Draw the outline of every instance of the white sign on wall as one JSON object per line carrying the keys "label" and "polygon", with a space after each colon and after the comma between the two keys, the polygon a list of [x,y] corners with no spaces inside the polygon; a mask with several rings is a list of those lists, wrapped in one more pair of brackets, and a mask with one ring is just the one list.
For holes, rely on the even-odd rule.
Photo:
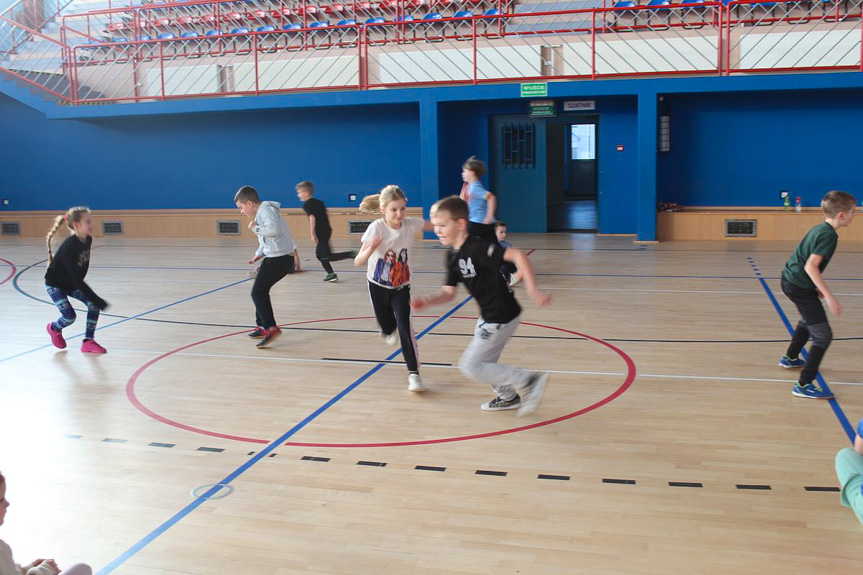
{"label": "white sign on wall", "polygon": [[587,100],[585,101],[565,101],[563,104],[563,111],[568,112],[578,111],[595,110],[595,100]]}

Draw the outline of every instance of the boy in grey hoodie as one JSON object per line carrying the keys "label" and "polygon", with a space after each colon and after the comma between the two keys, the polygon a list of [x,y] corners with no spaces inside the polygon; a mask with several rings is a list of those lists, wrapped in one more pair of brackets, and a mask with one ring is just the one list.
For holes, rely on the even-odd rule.
{"label": "boy in grey hoodie", "polygon": [[279,213],[280,203],[270,201],[261,201],[256,190],[250,186],[242,186],[235,195],[234,200],[241,213],[251,219],[249,227],[258,237],[259,247],[254,256],[249,261],[250,265],[262,260],[251,293],[256,310],[256,328],[248,337],[261,340],[256,344],[258,348],[265,348],[282,333],[276,323],[269,293],[271,288],[286,275],[295,271],[294,253],[296,249],[289,227]]}

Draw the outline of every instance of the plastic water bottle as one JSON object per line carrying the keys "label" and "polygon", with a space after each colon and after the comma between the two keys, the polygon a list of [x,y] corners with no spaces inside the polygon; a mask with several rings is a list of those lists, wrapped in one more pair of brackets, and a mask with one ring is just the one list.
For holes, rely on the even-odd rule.
{"label": "plastic water bottle", "polygon": [[789,211],[790,203],[790,196],[786,195],[784,198],[784,202],[783,203],[784,207],[784,211]]}
{"label": "plastic water bottle", "polygon": [[801,199],[798,195],[798,197],[796,197],[795,208],[795,212],[800,213],[802,208],[802,204]]}

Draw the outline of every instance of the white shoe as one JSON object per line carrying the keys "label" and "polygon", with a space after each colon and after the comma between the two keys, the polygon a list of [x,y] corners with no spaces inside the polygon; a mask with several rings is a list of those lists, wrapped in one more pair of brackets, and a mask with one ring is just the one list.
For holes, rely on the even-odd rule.
{"label": "white shoe", "polygon": [[399,342],[398,333],[399,332],[395,331],[389,335],[381,333],[382,337],[388,345],[393,346],[397,345]]}
{"label": "white shoe", "polygon": [[527,386],[519,391],[522,399],[521,405],[516,416],[521,417],[535,411],[539,404],[542,398],[550,376],[546,373],[538,372],[534,372],[531,376],[530,380]]}
{"label": "white shoe", "polygon": [[522,275],[520,271],[518,271],[511,274],[510,273],[509,280],[509,286],[511,287],[516,285],[521,281],[522,277]]}
{"label": "white shoe", "polygon": [[422,379],[420,375],[411,373],[409,376],[409,381],[408,390],[412,392],[424,392],[428,389],[423,385]]}

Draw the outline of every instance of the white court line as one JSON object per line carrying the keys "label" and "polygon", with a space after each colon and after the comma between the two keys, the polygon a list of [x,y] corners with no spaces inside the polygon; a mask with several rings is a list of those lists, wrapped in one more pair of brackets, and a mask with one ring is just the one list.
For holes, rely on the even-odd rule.
{"label": "white court line", "polygon": [[[294,363],[335,364],[340,365],[348,364],[357,365],[367,365],[379,362],[371,361],[310,359],[279,357],[268,357],[263,355],[248,356],[244,355],[194,353],[180,352],[171,355],[189,357],[217,358],[228,359],[248,359]],[[720,381],[758,382],[791,384],[796,383],[796,379],[789,380],[781,379],[751,378],[719,376],[706,376],[671,374],[654,374],[638,373],[636,377],[663,379],[686,379]],[[625,373],[619,372],[580,371],[576,370],[542,370],[546,373],[554,374],[575,375],[617,376],[624,377]],[[160,351],[112,349],[111,352],[118,353],[162,355],[168,352]],[[863,382],[846,382],[830,381],[829,385],[863,386]],[[426,364],[421,367],[444,369],[458,369],[458,366],[430,365]],[[402,366],[400,364],[389,364],[385,361],[379,361],[388,365]]]}

